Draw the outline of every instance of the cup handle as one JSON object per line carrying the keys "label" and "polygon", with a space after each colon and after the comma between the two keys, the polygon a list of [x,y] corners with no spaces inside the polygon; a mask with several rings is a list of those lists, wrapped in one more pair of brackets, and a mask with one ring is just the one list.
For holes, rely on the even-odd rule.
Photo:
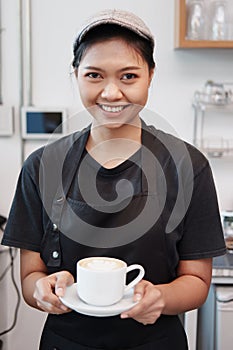
{"label": "cup handle", "polygon": [[125,292],[126,292],[136,285],[141,279],[142,281],[143,275],[144,277],[145,272],[144,268],[141,265],[135,264],[128,266],[126,272],[127,273],[133,270],[138,269],[139,271],[139,272],[138,276],[125,287]]}

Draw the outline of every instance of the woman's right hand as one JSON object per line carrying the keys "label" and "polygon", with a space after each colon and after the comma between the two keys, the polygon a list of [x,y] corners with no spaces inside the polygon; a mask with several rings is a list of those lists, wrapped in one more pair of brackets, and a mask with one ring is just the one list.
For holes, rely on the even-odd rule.
{"label": "woman's right hand", "polygon": [[72,275],[67,271],[61,271],[38,279],[35,285],[35,290],[32,296],[35,298],[37,306],[42,310],[49,313],[56,314],[61,314],[66,313],[72,311],[62,303],[59,298],[60,297],[64,296],[66,287],[74,283],[74,279]]}

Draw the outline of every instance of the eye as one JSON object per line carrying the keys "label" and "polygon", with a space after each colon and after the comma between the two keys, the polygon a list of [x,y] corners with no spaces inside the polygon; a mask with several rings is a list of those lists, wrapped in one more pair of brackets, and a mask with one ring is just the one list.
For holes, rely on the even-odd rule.
{"label": "eye", "polygon": [[101,78],[100,74],[95,72],[89,72],[91,73],[87,73],[86,76],[92,79],[96,79]]}
{"label": "eye", "polygon": [[132,73],[127,73],[122,76],[122,80],[131,80],[136,78],[136,75]]}

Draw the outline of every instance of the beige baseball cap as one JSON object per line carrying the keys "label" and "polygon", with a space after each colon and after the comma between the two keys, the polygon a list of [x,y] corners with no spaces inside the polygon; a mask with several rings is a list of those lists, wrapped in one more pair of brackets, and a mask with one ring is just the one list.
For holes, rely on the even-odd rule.
{"label": "beige baseball cap", "polygon": [[140,36],[150,41],[150,42],[154,48],[155,44],[155,40],[150,30],[147,26],[143,21],[143,20],[131,12],[117,9],[107,9],[97,13],[90,17],[84,22],[79,31],[76,37],[75,42],[77,43],[81,43],[86,34],[93,28],[98,26],[102,24],[116,24],[120,26],[124,27],[134,32]]}

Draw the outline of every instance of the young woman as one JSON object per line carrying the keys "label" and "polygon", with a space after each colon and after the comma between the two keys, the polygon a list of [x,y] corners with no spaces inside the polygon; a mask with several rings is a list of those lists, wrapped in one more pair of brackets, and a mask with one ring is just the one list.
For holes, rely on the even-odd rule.
{"label": "young woman", "polygon": [[[174,137],[145,124],[138,114],[146,104],[155,66],[153,58],[154,37],[141,19],[131,13],[117,10],[107,10],[88,19],[75,40],[73,66],[83,104],[93,118],[92,124],[83,130],[61,139],[33,153],[25,162],[21,172],[14,200],[2,243],[21,248],[21,271],[22,289],[25,301],[31,306],[49,313],[42,335],[40,349],[79,350],[90,349],[187,350],[187,341],[178,314],[201,306],[207,296],[211,279],[212,257],[226,253],[219,216],[217,200],[211,171],[207,160],[200,152],[190,145]],[[68,309],[59,298],[65,295],[66,288],[76,281],[76,261],[87,256],[110,256],[125,260],[127,264],[138,263],[143,265],[146,271],[144,279],[134,288],[134,300],[138,302],[135,306],[117,316],[97,317],[82,314]]]}

